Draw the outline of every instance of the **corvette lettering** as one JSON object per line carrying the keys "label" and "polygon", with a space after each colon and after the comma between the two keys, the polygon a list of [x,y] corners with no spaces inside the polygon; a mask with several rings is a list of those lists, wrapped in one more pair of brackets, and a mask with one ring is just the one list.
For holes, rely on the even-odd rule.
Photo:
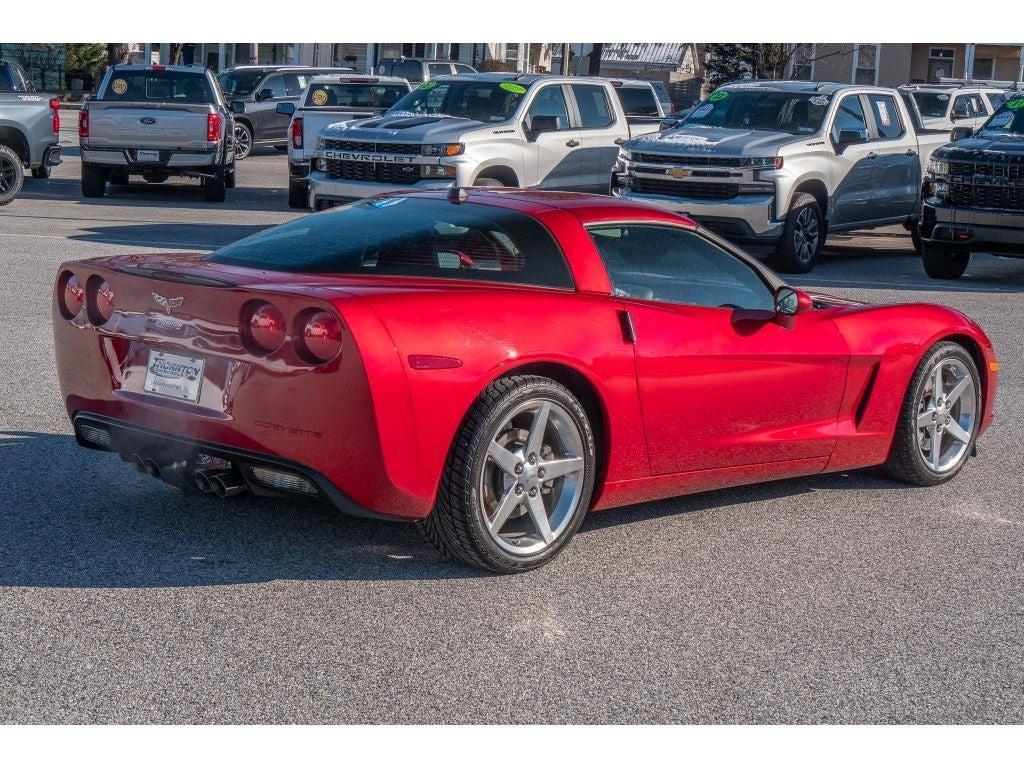
{"label": "corvette lettering", "polygon": [[344,151],[328,150],[323,152],[326,158],[353,162],[382,163],[408,163],[415,162],[417,156],[413,155],[405,155],[374,153],[363,153]]}

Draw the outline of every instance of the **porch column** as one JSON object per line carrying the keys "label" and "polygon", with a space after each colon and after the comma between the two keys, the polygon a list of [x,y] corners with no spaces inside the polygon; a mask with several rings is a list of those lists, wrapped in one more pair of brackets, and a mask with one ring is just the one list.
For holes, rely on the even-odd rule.
{"label": "porch column", "polygon": [[226,43],[218,43],[217,64],[217,71],[220,72],[226,68]]}
{"label": "porch column", "polygon": [[143,63],[149,66],[152,62],[152,43],[145,43],[143,47]]}
{"label": "porch column", "polygon": [[965,47],[965,59],[964,80],[973,80],[976,44],[967,43]]}
{"label": "porch column", "polygon": [[249,64],[258,64],[258,53],[259,43],[249,43]]}
{"label": "porch column", "polygon": [[375,44],[371,43],[367,43],[366,48],[366,62],[365,66],[366,70],[366,74],[373,74],[375,66]]}

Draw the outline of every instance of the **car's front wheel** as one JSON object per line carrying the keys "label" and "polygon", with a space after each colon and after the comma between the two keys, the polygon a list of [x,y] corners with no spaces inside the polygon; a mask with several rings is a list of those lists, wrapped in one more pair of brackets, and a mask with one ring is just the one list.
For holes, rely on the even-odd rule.
{"label": "car's front wheel", "polygon": [[595,476],[596,450],[594,434],[586,412],[574,395],[558,382],[540,376],[524,375],[502,378],[493,383],[479,396],[457,435],[447,461],[434,510],[419,526],[430,542],[443,553],[463,563],[501,573],[516,573],[539,567],[554,558],[575,534],[589,506]]}
{"label": "car's front wheel", "polygon": [[934,279],[952,280],[959,279],[965,272],[970,260],[970,253],[956,251],[929,244],[924,244],[922,250],[922,258],[925,271],[928,276]]}
{"label": "car's front wheel", "polygon": [[953,342],[940,342],[930,349],[918,365],[904,398],[886,469],[894,477],[908,483],[925,486],[935,485],[948,481],[962,469],[973,450],[982,416],[981,379],[974,360],[965,348]]}
{"label": "car's front wheel", "polygon": [[790,211],[787,215],[781,238],[775,249],[775,262],[779,271],[789,273],[806,273],[812,270],[816,263],[825,239],[825,228],[822,212],[816,198],[809,194],[801,193],[794,198]]}
{"label": "car's front wheel", "polygon": [[234,140],[235,160],[242,160],[249,156],[252,150],[253,142],[253,138],[252,131],[246,123],[236,120],[234,124]]}

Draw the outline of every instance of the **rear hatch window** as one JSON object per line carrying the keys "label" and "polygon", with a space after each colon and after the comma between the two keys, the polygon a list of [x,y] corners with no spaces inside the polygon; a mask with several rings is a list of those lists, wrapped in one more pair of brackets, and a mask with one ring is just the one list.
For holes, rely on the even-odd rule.
{"label": "rear hatch window", "polygon": [[655,117],[659,116],[658,103],[655,93],[650,87],[624,86],[617,89],[620,100],[627,116],[634,116]]}
{"label": "rear hatch window", "polygon": [[395,84],[347,83],[317,83],[307,90],[304,106],[311,107],[334,107],[379,108],[389,109],[409,92],[408,88]]}
{"label": "rear hatch window", "polygon": [[111,101],[195,104],[209,104],[215,101],[207,78],[204,72],[138,70],[130,71],[123,70],[114,72],[100,98]]}
{"label": "rear hatch window", "polygon": [[517,212],[493,206],[466,203],[457,205],[442,199],[390,197],[364,201],[299,219],[258,233],[206,256],[211,263],[286,272],[451,278],[566,288],[574,286],[562,253],[550,233],[533,218]]}

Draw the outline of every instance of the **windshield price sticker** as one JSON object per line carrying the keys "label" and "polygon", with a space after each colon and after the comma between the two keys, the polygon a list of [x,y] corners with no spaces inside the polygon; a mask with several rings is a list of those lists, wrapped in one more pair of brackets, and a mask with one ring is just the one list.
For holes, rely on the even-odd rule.
{"label": "windshield price sticker", "polygon": [[318,89],[312,93],[311,99],[314,105],[319,106],[325,105],[328,99],[328,95],[326,91],[322,89]]}
{"label": "windshield price sticker", "polygon": [[419,86],[419,90],[430,90],[437,87],[440,84],[435,80],[431,80],[423,83]]}
{"label": "windshield price sticker", "polygon": [[520,84],[504,81],[506,82],[501,82],[499,87],[504,90],[516,94],[525,94],[527,89]]}
{"label": "windshield price sticker", "polygon": [[708,101],[712,103],[716,103],[727,99],[730,95],[728,91],[717,91],[712,93],[708,99]]}
{"label": "windshield price sticker", "polygon": [[1018,110],[1024,109],[1024,98],[1014,98],[1006,103],[1006,107],[1011,110],[1017,111]]}
{"label": "windshield price sticker", "polygon": [[704,104],[699,107],[692,112],[691,117],[697,119],[704,117],[711,113],[715,106],[711,104]]}
{"label": "windshield price sticker", "polygon": [[813,97],[808,101],[813,105],[820,106],[824,106],[828,105],[829,101],[829,97],[827,96],[822,95]]}
{"label": "windshield price sticker", "polygon": [[1015,115],[1011,112],[1001,112],[993,116],[986,127],[989,128],[1004,128],[1009,126],[1013,121]]}
{"label": "windshield price sticker", "polygon": [[948,101],[950,97],[948,94],[939,94],[936,98],[940,101]]}
{"label": "windshield price sticker", "polygon": [[127,84],[126,80],[118,78],[114,80],[111,86],[111,90],[118,95],[123,95],[127,90]]}

